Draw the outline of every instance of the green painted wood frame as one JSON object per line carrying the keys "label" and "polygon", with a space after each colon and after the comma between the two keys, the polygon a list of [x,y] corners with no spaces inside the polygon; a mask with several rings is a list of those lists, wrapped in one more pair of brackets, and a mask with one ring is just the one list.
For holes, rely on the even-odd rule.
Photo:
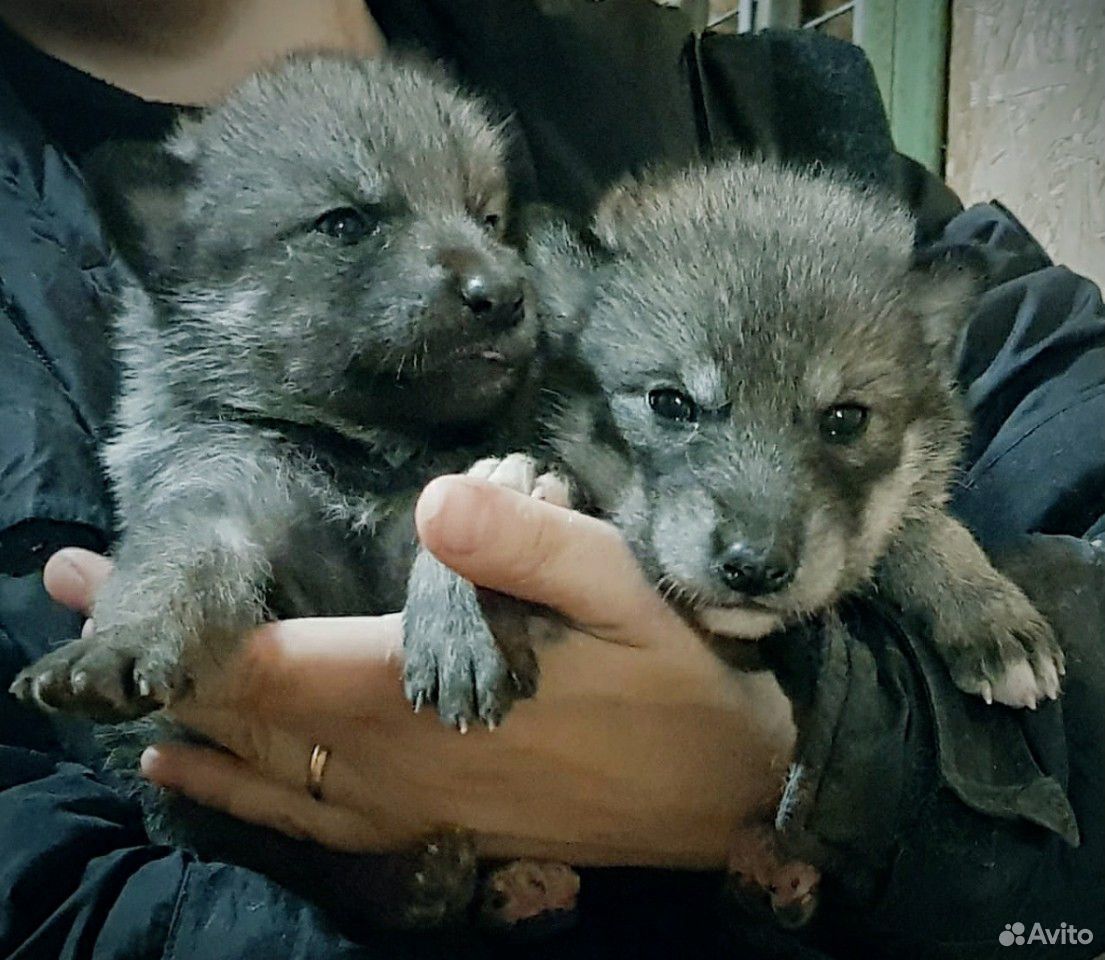
{"label": "green painted wood frame", "polygon": [[859,0],[854,7],[854,39],[865,51],[874,69],[887,111],[894,140],[898,149],[939,175],[943,175],[945,146],[948,44],[951,0]]}

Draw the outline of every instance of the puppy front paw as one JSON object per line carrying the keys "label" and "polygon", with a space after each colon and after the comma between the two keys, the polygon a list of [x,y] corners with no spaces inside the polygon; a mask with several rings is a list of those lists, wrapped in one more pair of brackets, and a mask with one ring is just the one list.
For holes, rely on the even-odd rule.
{"label": "puppy front paw", "polygon": [[1065,658],[1051,627],[1019,589],[1010,583],[957,623],[942,622],[935,630],[934,641],[946,662],[956,685],[965,692],[980,696],[988,703],[997,702],[1011,707],[1035,709],[1040,702],[1059,697],[1061,678],[1065,673]]}
{"label": "puppy front paw", "polygon": [[[407,598],[403,613],[405,693],[417,711],[425,704],[434,704],[441,719],[464,733],[477,719],[492,729],[500,723],[516,700],[533,696],[538,680],[538,665],[533,651],[532,608],[521,602],[476,588],[423,550],[417,554],[408,582]],[[490,458],[476,462],[467,474],[566,507],[570,497],[567,483],[553,472],[539,473],[535,459],[517,452],[502,458]]]}
{"label": "puppy front paw", "polygon": [[481,925],[493,929],[508,929],[537,922],[544,924],[553,919],[569,919],[575,910],[580,887],[580,876],[569,866],[562,863],[527,860],[515,860],[493,870],[483,880],[479,895],[478,914]]}
{"label": "puppy front paw", "polygon": [[771,918],[783,928],[796,929],[807,924],[813,916],[818,906],[821,875],[817,867],[783,857],[771,828],[764,826],[746,828],[735,840],[730,850],[728,891],[733,900],[744,913],[753,918]]}
{"label": "puppy front paw", "polygon": [[82,715],[99,722],[111,723],[138,718],[162,707],[184,688],[186,681],[175,652],[180,646],[166,637],[167,625],[152,621],[108,629],[99,629],[88,637],[72,640],[41,658],[18,675],[9,690],[20,701],[40,708]]}
{"label": "puppy front paw", "polygon": [[533,695],[537,673],[536,659],[528,646],[512,644],[507,651],[498,642],[479,605],[474,587],[462,581],[451,592],[455,601],[464,587],[471,591],[472,602],[458,602],[452,609],[432,606],[429,611],[419,600],[410,597],[404,612],[405,692],[417,712],[424,704],[434,704],[442,721],[464,732],[478,720],[492,729],[500,723],[516,700]]}
{"label": "puppy front paw", "polygon": [[525,453],[514,453],[502,458],[487,458],[476,462],[468,471],[468,475],[500,485],[540,500],[544,500],[559,506],[567,507],[571,505],[570,487],[566,479],[555,471],[539,473],[537,460]]}
{"label": "puppy front paw", "polygon": [[413,852],[391,858],[384,895],[381,920],[385,925],[407,930],[424,930],[456,923],[463,919],[475,896],[477,877],[477,863],[474,841],[470,834],[456,829],[441,831],[430,837]]}

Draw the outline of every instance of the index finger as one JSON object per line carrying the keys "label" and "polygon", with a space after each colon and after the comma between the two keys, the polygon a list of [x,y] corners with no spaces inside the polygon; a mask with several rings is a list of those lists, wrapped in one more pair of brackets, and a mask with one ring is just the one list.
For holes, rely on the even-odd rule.
{"label": "index finger", "polygon": [[618,642],[635,644],[668,637],[673,631],[686,628],[651,586],[621,535],[609,523],[490,483],[462,475],[437,478],[424,489],[416,508],[416,523],[421,542],[449,567],[479,585],[552,608],[589,633]]}
{"label": "index finger", "polygon": [[196,667],[196,697],[205,707],[234,706],[263,714],[315,713],[333,707],[332,713],[349,717],[364,716],[406,705],[402,687],[402,631],[400,614],[368,617],[314,618],[280,621],[263,625],[246,634],[229,663],[204,662]]}
{"label": "index finger", "polygon": [[43,570],[43,579],[46,590],[54,600],[87,616],[91,613],[97,592],[111,573],[113,566],[108,558],[82,548],[70,547],[56,551],[48,560]]}

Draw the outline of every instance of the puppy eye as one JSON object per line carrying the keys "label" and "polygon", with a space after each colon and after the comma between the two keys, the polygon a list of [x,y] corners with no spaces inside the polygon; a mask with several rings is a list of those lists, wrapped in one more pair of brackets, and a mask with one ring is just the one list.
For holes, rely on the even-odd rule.
{"label": "puppy eye", "polygon": [[501,216],[495,212],[484,215],[483,222],[484,227],[490,232],[494,233],[498,231],[501,221]]}
{"label": "puppy eye", "polygon": [[686,394],[672,388],[662,388],[649,391],[647,398],[649,405],[656,415],[664,419],[682,422],[694,422],[698,415],[698,408],[695,402]]}
{"label": "puppy eye", "polygon": [[869,408],[856,404],[841,404],[828,407],[820,414],[819,429],[822,437],[826,442],[838,445],[847,445],[857,440],[865,431],[869,418]]}
{"label": "puppy eye", "polygon": [[354,244],[368,236],[372,231],[373,225],[361,211],[351,207],[341,207],[324,213],[314,222],[314,230],[336,239],[345,244]]}

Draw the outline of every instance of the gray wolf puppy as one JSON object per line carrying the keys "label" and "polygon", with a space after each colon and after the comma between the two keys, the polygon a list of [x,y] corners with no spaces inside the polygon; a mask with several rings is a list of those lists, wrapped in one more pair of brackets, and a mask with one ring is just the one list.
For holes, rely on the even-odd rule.
{"label": "gray wolf puppy", "polygon": [[[92,169],[110,228],[137,281],[123,291],[117,337],[124,375],[116,431],[104,454],[117,497],[122,530],[114,573],[95,602],[95,636],[69,642],[23,672],[11,688],[20,699],[111,723],[141,717],[187,692],[190,663],[225,659],[245,630],[274,617],[379,613],[401,609],[414,551],[413,502],[428,479],[527,442],[539,342],[537,320],[525,303],[523,262],[504,238],[509,213],[505,137],[481,104],[465,96],[429,63],[303,57],[251,78],[223,104],[182,124],[164,146],[110,151]],[[346,857],[163,800],[150,809],[152,835],[256,867],[351,917],[415,926],[444,922],[465,910],[474,890],[475,861],[464,839],[447,833],[408,858]],[[116,730],[117,763],[131,763],[145,743],[166,733],[146,724]]]}
{"label": "gray wolf puppy", "polygon": [[[917,264],[912,256],[913,222],[888,199],[843,183],[764,164],[734,161],[615,189],[596,214],[588,244],[579,244],[564,230],[551,230],[533,245],[534,280],[552,331],[563,330],[562,356],[549,366],[555,406],[546,416],[547,461],[569,479],[577,504],[611,520],[625,536],[649,577],[724,656],[749,647],[726,638],[754,639],[826,611],[847,594],[871,588],[924,617],[957,686],[988,701],[1031,707],[1058,694],[1064,659],[1048,625],[1017,586],[994,570],[968,532],[944,510],[966,424],[953,385],[953,356],[977,279],[948,263]],[[763,865],[766,836],[734,841],[734,869],[775,889],[774,906],[797,922],[807,917],[817,876],[790,864],[781,876]]]}

